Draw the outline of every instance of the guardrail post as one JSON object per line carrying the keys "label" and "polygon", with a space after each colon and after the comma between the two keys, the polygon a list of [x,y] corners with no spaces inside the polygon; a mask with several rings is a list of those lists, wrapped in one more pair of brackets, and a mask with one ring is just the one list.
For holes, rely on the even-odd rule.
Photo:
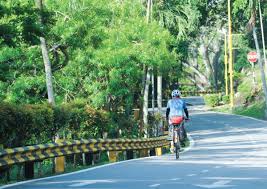
{"label": "guardrail post", "polygon": [[133,150],[127,150],[126,153],[126,159],[129,160],[134,158],[134,154]]}
{"label": "guardrail post", "polygon": [[148,157],[148,149],[143,149],[139,151],[140,153],[140,157]]}
{"label": "guardrail post", "polygon": [[156,155],[157,156],[161,156],[162,154],[162,147],[157,147],[156,149],[155,147]]}
{"label": "guardrail post", "polygon": [[117,152],[115,151],[109,151],[108,153],[109,161],[112,162],[116,162],[117,160]]}
{"label": "guardrail post", "polygon": [[134,117],[136,121],[137,120],[139,119],[140,109],[133,109],[134,113]]}
{"label": "guardrail post", "polygon": [[[4,178],[5,176],[6,174],[7,176],[8,167],[6,166],[2,166],[4,167],[0,167],[0,179]],[[0,144],[0,150],[3,150],[3,146],[4,145]]]}
{"label": "guardrail post", "polygon": [[156,155],[155,148],[153,148],[149,150],[149,155],[151,156],[155,156]]}
{"label": "guardrail post", "polygon": [[29,161],[31,162],[25,162],[24,173],[24,175],[26,179],[30,179],[34,178],[34,161]]}
{"label": "guardrail post", "polygon": [[[57,173],[61,173],[65,171],[65,157],[63,156],[59,157],[56,157],[55,160],[55,172]],[[62,139],[56,139],[56,143],[59,143],[63,141]]]}

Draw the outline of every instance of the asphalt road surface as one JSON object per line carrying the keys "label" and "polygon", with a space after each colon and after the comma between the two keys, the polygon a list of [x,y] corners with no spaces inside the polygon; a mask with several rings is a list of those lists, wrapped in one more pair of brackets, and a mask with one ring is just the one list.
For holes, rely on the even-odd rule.
{"label": "asphalt road surface", "polygon": [[143,159],[127,161],[97,168],[85,170],[77,173],[67,174],[62,176],[33,181],[11,186],[6,188],[31,189],[66,189],[70,188],[77,189],[138,189],[149,188],[192,189],[215,188],[238,189],[267,189],[267,126],[266,122],[244,117],[200,111],[196,111],[192,116],[191,122],[187,124],[187,128],[194,141],[194,145],[191,149],[180,156],[181,160],[175,160],[174,155],[166,155],[158,157],[151,157]]}

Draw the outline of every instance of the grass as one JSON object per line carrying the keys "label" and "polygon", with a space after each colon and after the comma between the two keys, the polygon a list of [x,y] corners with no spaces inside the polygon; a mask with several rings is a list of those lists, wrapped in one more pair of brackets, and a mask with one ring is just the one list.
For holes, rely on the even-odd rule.
{"label": "grass", "polygon": [[211,109],[211,110],[219,112],[230,113],[238,115],[242,115],[259,119],[265,120],[264,112],[265,104],[264,102],[257,102],[248,106],[246,106],[236,107],[231,110],[230,106],[229,105],[225,105],[212,108]]}

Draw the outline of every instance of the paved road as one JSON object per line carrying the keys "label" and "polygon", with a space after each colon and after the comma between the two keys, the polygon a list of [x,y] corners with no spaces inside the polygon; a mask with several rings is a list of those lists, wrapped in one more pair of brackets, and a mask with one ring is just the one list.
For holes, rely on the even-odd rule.
{"label": "paved road", "polygon": [[191,150],[182,154],[180,160],[175,160],[174,155],[167,155],[159,157],[153,157],[126,162],[89,170],[75,174],[41,180],[10,187],[8,188],[35,189],[59,189],[63,188],[84,189],[123,189],[127,188],[134,189],[152,188],[189,189],[216,188],[239,189],[267,189],[267,126],[266,122],[260,121],[238,116],[219,114],[210,112],[194,113],[188,129],[195,143]]}

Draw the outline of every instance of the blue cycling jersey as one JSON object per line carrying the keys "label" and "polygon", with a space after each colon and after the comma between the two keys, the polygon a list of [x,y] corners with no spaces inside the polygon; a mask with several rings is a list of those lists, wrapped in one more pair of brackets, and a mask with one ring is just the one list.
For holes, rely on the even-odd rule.
{"label": "blue cycling jersey", "polygon": [[178,116],[185,116],[185,114],[184,109],[188,108],[186,106],[186,104],[182,99],[178,98],[174,98],[170,100],[169,100],[167,104],[167,108],[171,109],[170,110],[169,117]]}

